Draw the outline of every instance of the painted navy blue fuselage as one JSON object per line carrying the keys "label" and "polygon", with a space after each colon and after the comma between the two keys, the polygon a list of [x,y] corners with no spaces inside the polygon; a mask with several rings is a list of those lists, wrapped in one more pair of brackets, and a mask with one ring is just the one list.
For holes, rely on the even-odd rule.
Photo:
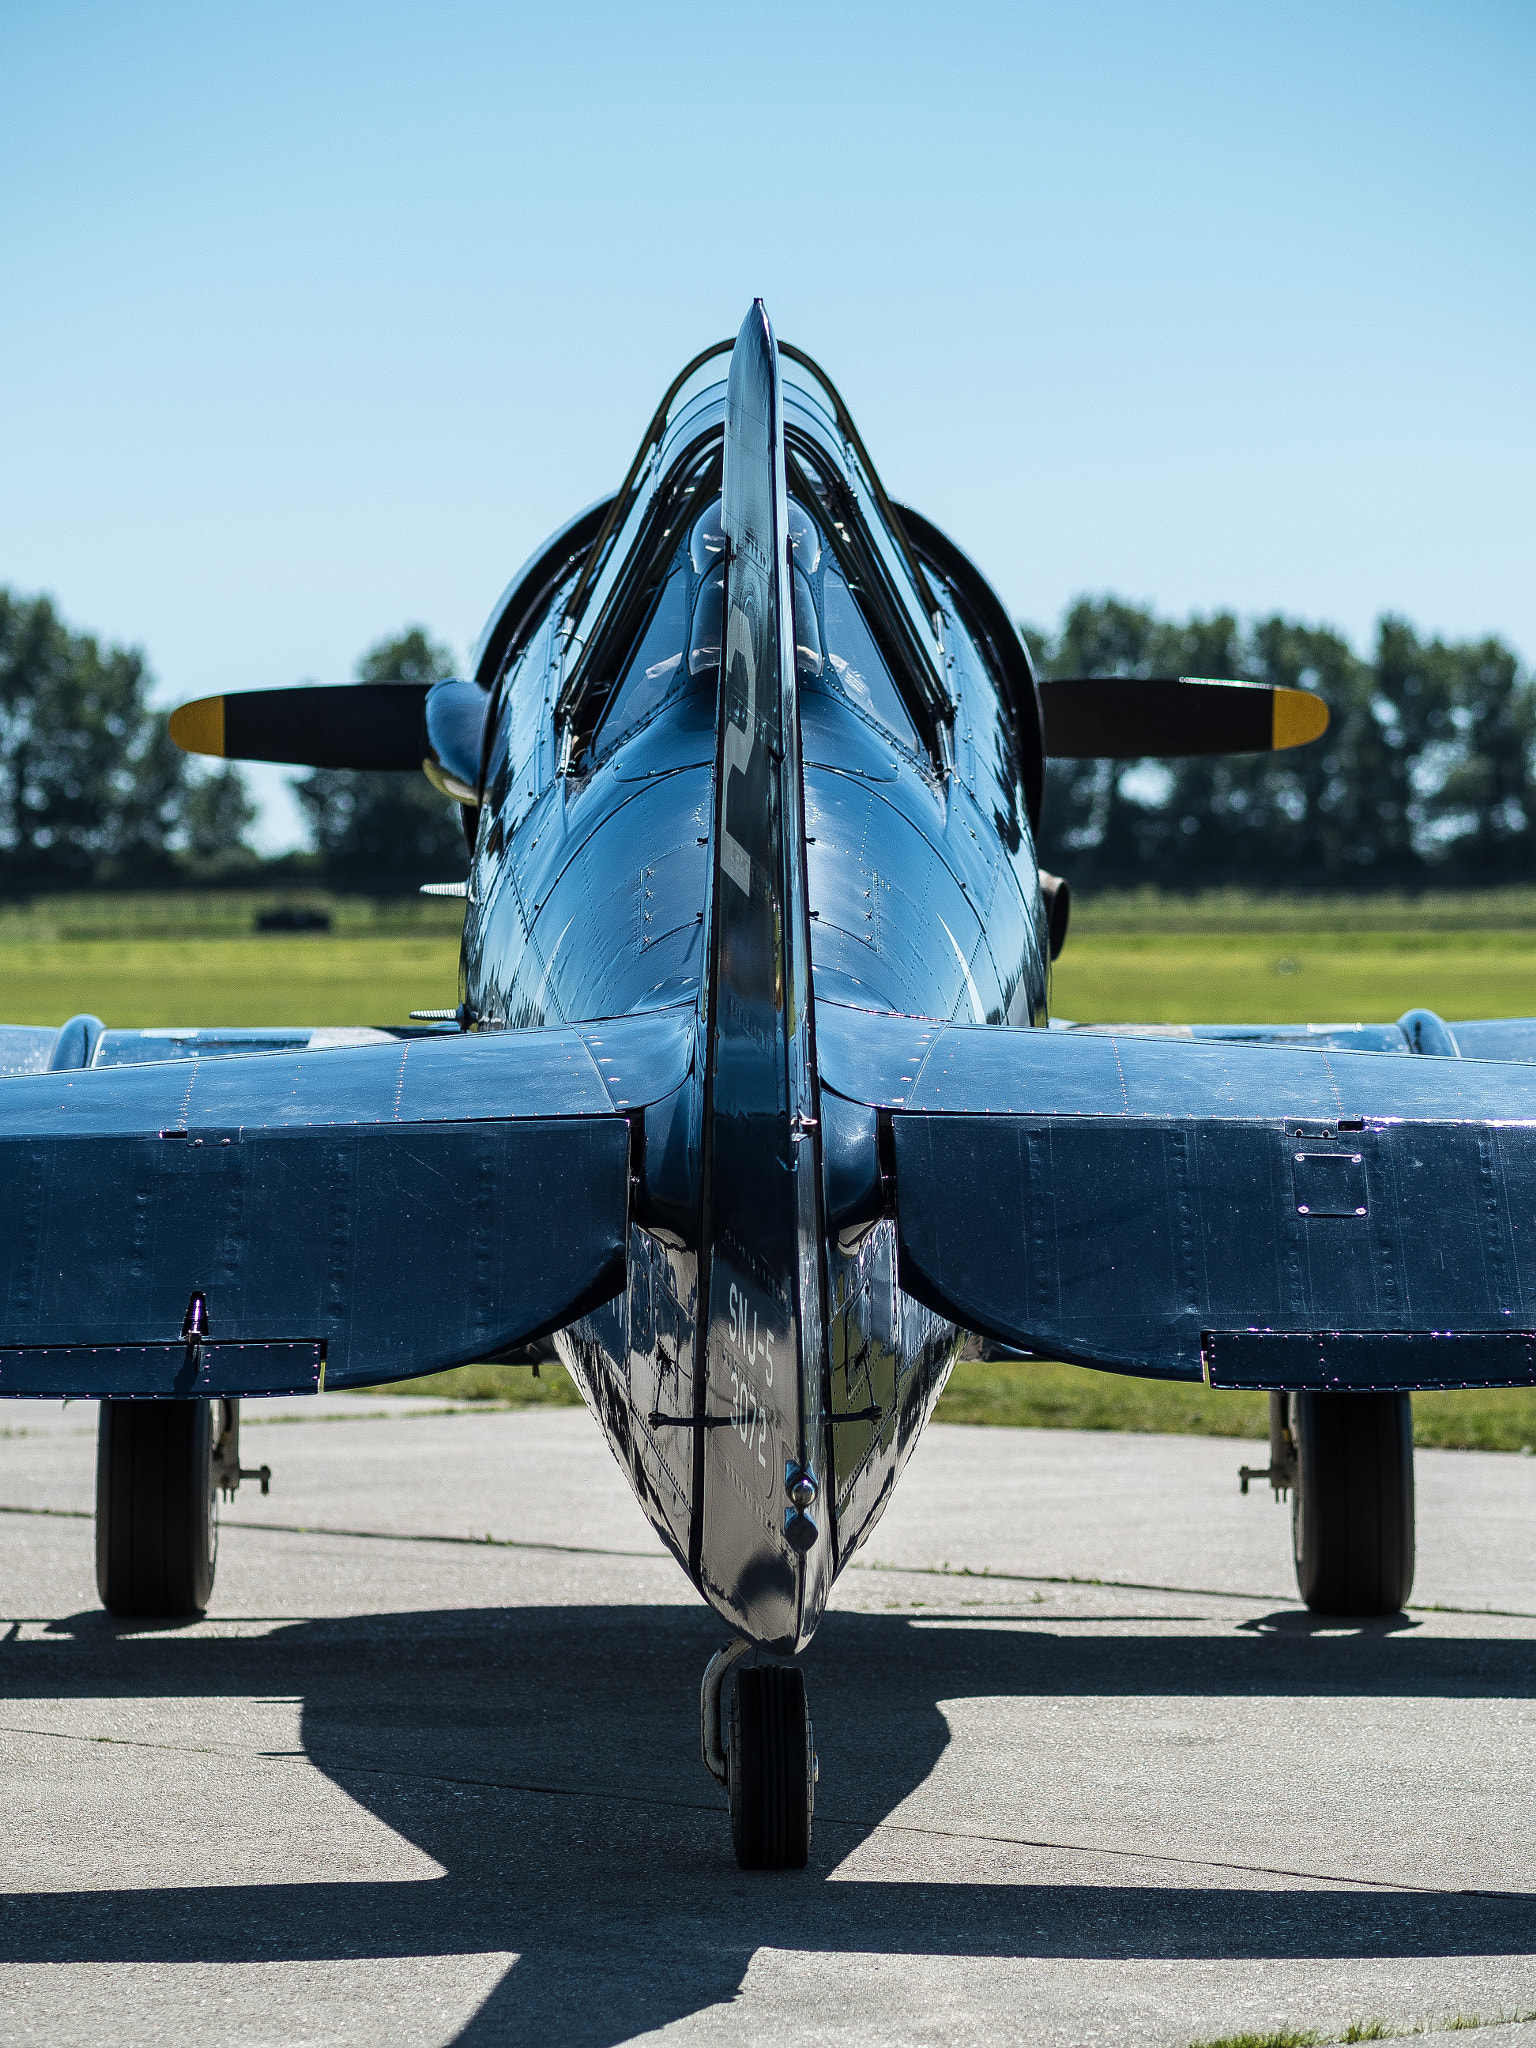
{"label": "painted navy blue fuselage", "polygon": [[[537,610],[516,584],[490,626],[479,681],[493,690],[463,951],[463,1001],[478,1030],[514,1030],[675,1007],[697,1018],[695,1071],[673,1102],[647,1114],[626,1293],[555,1340],[653,1523],[711,1602],[754,1639],[792,1650],[808,1639],[835,1573],[874,1524],[949,1371],[961,1334],[899,1289],[894,1222],[881,1212],[875,1115],[816,1092],[807,1064],[814,1012],[830,1005],[995,1026],[1043,1023],[1047,996],[1046,940],[1029,816],[1034,706],[1023,745],[1012,680],[980,621],[990,592],[931,529],[926,592],[906,591],[907,610],[930,624],[927,673],[903,672],[903,639],[875,588],[882,561],[908,573],[878,496],[814,374],[783,382],[792,493],[766,439],[720,468],[738,383],[755,366],[764,391],[743,401],[748,439],[777,367],[744,328],[727,389],[715,383],[682,404],[651,457],[650,519],[631,511],[595,596],[588,547],[598,511],[542,552]],[[819,1495],[807,1521],[786,1505],[786,1485],[807,1470]],[[742,852],[737,812],[762,828],[756,852]],[[640,591],[618,629],[626,576]],[[746,648],[748,611],[767,637]],[[736,807],[720,818],[722,772]]]}

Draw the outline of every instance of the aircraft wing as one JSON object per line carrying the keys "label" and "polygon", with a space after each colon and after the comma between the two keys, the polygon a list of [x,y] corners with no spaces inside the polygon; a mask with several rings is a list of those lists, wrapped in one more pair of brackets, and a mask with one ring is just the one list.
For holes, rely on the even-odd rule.
{"label": "aircraft wing", "polygon": [[[942,1315],[1007,1347],[1103,1368],[1238,1387],[1391,1388],[1536,1383],[1536,1069],[1490,1059],[1403,1057],[1323,1046],[1077,1030],[1007,1030],[859,1014],[823,1002],[817,1012],[831,1218],[857,1214],[857,1174],[837,1188],[838,1130],[873,1114],[887,1121],[886,1178],[893,1183],[902,1289]],[[1510,1023],[1506,1043],[1533,1045]]]}
{"label": "aircraft wing", "polygon": [[497,1356],[590,1311],[625,1286],[632,1158],[639,1129],[684,1086],[694,1057],[691,1009],[573,1028],[433,1036],[254,1053],[228,1049],[228,1034],[197,1034],[222,1057],[192,1048],[167,1058],[168,1035],[122,1033],[125,1063],[15,1074],[19,1055],[36,1061],[38,1043],[10,1032],[0,1045],[12,1075],[0,1089],[0,1393],[91,1396],[259,1394],[371,1383]]}
{"label": "aircraft wing", "polygon": [[[284,1026],[107,1028],[94,1016],[76,1016],[60,1027],[0,1025],[0,1080],[67,1069],[112,1067],[176,1059],[285,1051],[294,1052],[369,1044],[390,1044],[437,1034],[418,1028]],[[455,1026],[439,1026],[441,1035],[454,1035]]]}
{"label": "aircraft wing", "polygon": [[1133,1024],[1053,1026],[1095,1035],[1150,1037],[1188,1041],[1215,1040],[1230,1044],[1288,1045],[1300,1048],[1432,1055],[1496,1061],[1536,1061],[1536,1017],[1467,1020],[1449,1024],[1429,1010],[1415,1009],[1392,1024],[1279,1024],[1161,1025]]}

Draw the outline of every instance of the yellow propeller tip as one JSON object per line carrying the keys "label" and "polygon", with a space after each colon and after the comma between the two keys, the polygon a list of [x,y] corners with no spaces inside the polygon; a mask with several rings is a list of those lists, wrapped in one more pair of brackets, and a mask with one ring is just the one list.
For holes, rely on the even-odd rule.
{"label": "yellow propeller tip", "polygon": [[181,706],[171,714],[169,722],[170,737],[181,750],[190,753],[223,757],[225,753],[224,697],[217,696],[194,701]]}
{"label": "yellow propeller tip", "polygon": [[1316,694],[1306,691],[1280,688],[1273,691],[1272,728],[1272,749],[1281,750],[1305,744],[1321,736],[1330,724],[1327,705]]}

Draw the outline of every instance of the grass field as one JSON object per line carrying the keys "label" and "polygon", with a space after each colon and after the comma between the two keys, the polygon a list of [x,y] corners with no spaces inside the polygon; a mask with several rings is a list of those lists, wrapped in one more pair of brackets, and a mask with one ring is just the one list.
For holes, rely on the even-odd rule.
{"label": "grass field", "polygon": [[[1418,898],[1260,897],[1228,890],[1185,899],[1147,891],[1103,894],[1074,908],[1071,935],[1053,980],[1053,1012],[1082,1022],[1384,1021],[1420,1005],[1450,1017],[1536,1014],[1536,888]],[[463,910],[452,900],[414,898],[377,902],[310,891],[280,897],[271,891],[190,891],[164,894],[56,896],[0,905],[0,1021],[49,1024],[86,1009],[118,1025],[399,1022],[412,1008],[451,1007],[457,1000],[457,944]],[[330,933],[255,935],[254,915],[280,900],[325,908],[334,920]]]}
{"label": "grass field", "polygon": [[[1052,1011],[1082,1021],[1383,1021],[1419,1005],[1456,1017],[1536,1014],[1536,888],[1415,898],[1261,897],[1228,890],[1182,899],[1147,891],[1101,895],[1074,908],[1072,932],[1054,978]],[[456,1004],[460,904],[444,899],[369,900],[303,892],[202,892],[44,897],[0,906],[0,1022],[56,1023],[84,1009],[118,1025],[403,1022],[409,1010]],[[958,1422],[1264,1437],[1265,1400],[1044,1364],[957,1367],[938,1414]],[[1422,1395],[1414,1401],[1417,1442],[1515,1451],[1536,1445],[1536,1391]],[[563,1371],[480,1366],[408,1385],[410,1391],[529,1404],[569,1404],[578,1399]],[[330,933],[255,935],[255,913],[282,900],[329,910]]]}
{"label": "grass field", "polygon": [[[952,1423],[1202,1435],[1262,1441],[1267,1438],[1267,1397],[1261,1394],[1214,1393],[1198,1384],[1171,1384],[1045,1362],[998,1365],[967,1363],[956,1366],[936,1411],[936,1419]],[[1536,1388],[1423,1394],[1413,1397],[1415,1442],[1429,1448],[1536,1451]],[[481,1401],[510,1407],[580,1405],[580,1396],[561,1367],[544,1366],[538,1379],[525,1367],[479,1365],[381,1388],[377,1392]]]}
{"label": "grass field", "polygon": [[1412,1007],[1427,1007],[1448,1018],[1536,1014],[1536,890],[1513,889],[1464,895],[1434,894],[1418,898],[1256,897],[1231,890],[1178,899],[1147,891],[1102,895],[1074,909],[1069,939],[1053,975],[1052,1013],[1082,1022],[1388,1022]]}
{"label": "grass field", "polygon": [[[236,1024],[389,1024],[405,1022],[410,1010],[456,1006],[462,905],[454,900],[419,898],[378,902],[307,891],[298,896],[212,891],[154,895],[40,897],[29,904],[0,905],[0,1022],[55,1024],[84,1011],[117,1026]],[[280,902],[324,909],[333,917],[330,932],[255,934],[255,914]]]}

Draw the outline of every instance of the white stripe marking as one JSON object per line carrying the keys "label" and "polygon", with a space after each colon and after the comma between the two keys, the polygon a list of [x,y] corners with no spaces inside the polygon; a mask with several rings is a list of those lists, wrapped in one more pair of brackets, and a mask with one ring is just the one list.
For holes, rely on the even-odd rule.
{"label": "white stripe marking", "polygon": [[974,1021],[978,1024],[984,1024],[986,1019],[979,993],[968,963],[952,932],[941,916],[939,921],[950,942],[963,973],[973,1011]]}

